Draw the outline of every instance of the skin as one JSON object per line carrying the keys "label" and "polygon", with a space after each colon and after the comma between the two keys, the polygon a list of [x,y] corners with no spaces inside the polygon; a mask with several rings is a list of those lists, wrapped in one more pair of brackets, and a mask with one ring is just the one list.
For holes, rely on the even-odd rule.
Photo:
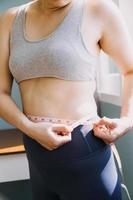
{"label": "skin", "polygon": [[[23,108],[23,112],[21,112],[14,101],[11,97],[11,91],[13,79],[8,66],[10,53],[9,50],[9,40],[13,21],[19,7],[15,7],[8,10],[1,16],[0,21],[0,102],[0,114],[2,118],[22,131],[26,134],[39,142],[43,146],[50,150],[52,150],[70,141],[71,141],[71,135],[72,127],[65,124],[54,124],[42,122],[40,123],[35,123],[29,120],[26,116],[26,114],[45,116],[51,117],[75,119],[78,120],[89,113],[91,107],[96,108],[96,104],[94,98],[94,91],[91,89],[94,87],[94,83],[90,81],[81,82],[77,81],[67,81],[60,79],[48,77],[49,78],[44,77],[26,80],[20,82],[19,87],[21,95]],[[100,49],[104,50],[107,54],[113,58],[119,68],[123,78],[122,101],[121,115],[119,119],[101,118],[93,127],[95,136],[102,138],[105,142],[110,143],[114,141],[126,133],[132,128],[133,124],[132,120],[133,112],[131,101],[133,98],[133,44],[121,14],[112,1],[100,0],[87,0],[85,7],[84,18],[82,26],[82,34],[87,47],[95,57],[100,55]],[[37,0],[39,1],[34,1],[27,7],[26,22],[25,26],[26,30],[26,34],[29,40],[34,41],[48,35],[55,30],[69,10],[72,4],[72,0],[59,0],[55,1],[51,0]],[[62,131],[62,136],[57,133]]]}

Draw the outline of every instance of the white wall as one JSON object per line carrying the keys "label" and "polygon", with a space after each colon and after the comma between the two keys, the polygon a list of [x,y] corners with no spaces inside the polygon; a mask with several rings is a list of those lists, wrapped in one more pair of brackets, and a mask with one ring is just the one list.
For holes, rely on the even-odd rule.
{"label": "white wall", "polygon": [[119,0],[119,6],[121,11],[123,15],[125,20],[126,20],[126,23],[128,27],[132,37],[133,39],[133,1],[131,0]]}

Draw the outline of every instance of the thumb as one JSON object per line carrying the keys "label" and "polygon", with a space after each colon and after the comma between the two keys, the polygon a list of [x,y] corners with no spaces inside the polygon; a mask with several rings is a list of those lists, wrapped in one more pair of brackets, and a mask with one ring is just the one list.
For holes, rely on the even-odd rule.
{"label": "thumb", "polygon": [[117,118],[109,118],[104,116],[100,121],[100,124],[104,124],[104,123],[110,127],[108,128],[112,128],[111,129],[116,127],[117,125]]}
{"label": "thumb", "polygon": [[61,131],[66,132],[70,132],[74,129],[72,127],[65,124],[57,124],[53,126],[52,129],[54,131]]}
{"label": "thumb", "polygon": [[72,137],[71,132],[70,134],[62,136],[59,135],[59,138],[58,138],[60,142],[60,145],[62,145],[71,141],[72,139]]}

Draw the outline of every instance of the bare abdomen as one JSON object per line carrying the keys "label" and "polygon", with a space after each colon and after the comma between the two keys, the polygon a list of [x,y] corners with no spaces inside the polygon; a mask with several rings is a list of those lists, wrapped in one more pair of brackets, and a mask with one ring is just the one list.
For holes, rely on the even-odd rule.
{"label": "bare abdomen", "polygon": [[94,98],[95,84],[94,82],[86,81],[70,81],[61,79],[53,78],[38,78],[36,79],[31,79],[20,83],[20,89],[22,100],[23,112],[26,114],[42,116],[61,118],[78,119],[90,113],[95,113],[97,112],[96,103]]}

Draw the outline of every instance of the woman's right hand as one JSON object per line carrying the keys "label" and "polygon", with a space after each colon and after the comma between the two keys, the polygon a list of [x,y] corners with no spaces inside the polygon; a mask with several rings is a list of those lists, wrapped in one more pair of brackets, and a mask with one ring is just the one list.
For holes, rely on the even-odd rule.
{"label": "woman's right hand", "polygon": [[28,133],[27,135],[31,137],[31,138],[35,140],[43,146],[49,150],[53,150],[66,143],[70,141],[71,141],[72,137],[71,138],[71,133],[73,129],[71,126],[64,124],[55,124],[48,122],[34,122],[30,121],[28,128]]}

